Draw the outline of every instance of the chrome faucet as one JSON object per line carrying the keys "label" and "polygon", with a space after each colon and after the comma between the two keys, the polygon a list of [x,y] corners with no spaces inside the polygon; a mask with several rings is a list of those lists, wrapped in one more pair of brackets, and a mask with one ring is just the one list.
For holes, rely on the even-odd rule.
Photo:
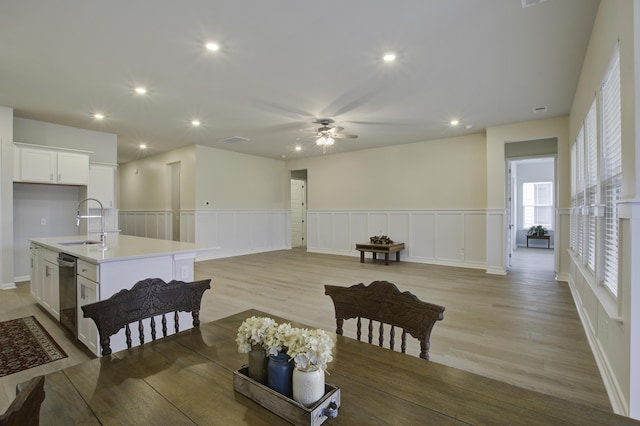
{"label": "chrome faucet", "polygon": [[[79,202],[77,209],[76,226],[80,226],[80,219],[95,218],[101,218],[101,225],[100,240],[103,246],[106,244],[105,219],[104,213],[104,209],[102,203],[98,200],[94,198],[87,198]],[[100,207],[100,215],[81,215],[80,210],[80,206],[84,203],[90,201],[90,200],[94,201],[98,203]]]}

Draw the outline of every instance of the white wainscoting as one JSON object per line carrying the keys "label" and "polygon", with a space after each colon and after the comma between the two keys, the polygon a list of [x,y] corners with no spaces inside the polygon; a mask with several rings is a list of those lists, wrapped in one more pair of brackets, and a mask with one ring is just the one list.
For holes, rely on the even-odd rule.
{"label": "white wainscoting", "polygon": [[324,211],[308,210],[307,215],[307,251],[312,252],[356,256],[360,255],[355,249],[355,243],[368,242],[370,237],[376,235],[386,235],[395,241],[405,243],[405,250],[401,252],[401,259],[406,261],[483,269],[487,268],[486,239],[487,214],[485,210],[430,210],[408,211]]}
{"label": "white wainscoting", "polygon": [[172,214],[171,210],[126,211],[121,210],[119,213],[119,222],[121,233],[125,235],[162,239],[171,239],[172,231]]}
{"label": "white wainscoting", "polygon": [[[282,210],[182,210],[180,214],[180,241],[215,247],[215,250],[198,254],[197,261],[291,248],[290,210]],[[153,238],[171,239],[172,231],[172,211],[120,211],[120,222],[122,234]]]}
{"label": "white wainscoting", "polygon": [[[194,212],[193,227],[195,231],[194,242],[198,244],[214,246],[219,249],[197,257],[202,260],[285,249],[291,249],[290,210],[200,210]],[[181,224],[192,222],[181,220]]]}

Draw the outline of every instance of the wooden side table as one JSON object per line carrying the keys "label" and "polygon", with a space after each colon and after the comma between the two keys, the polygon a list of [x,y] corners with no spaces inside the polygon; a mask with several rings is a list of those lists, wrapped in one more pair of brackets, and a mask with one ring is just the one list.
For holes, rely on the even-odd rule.
{"label": "wooden side table", "polygon": [[529,245],[529,240],[532,239],[536,239],[547,240],[548,250],[550,247],[550,235],[541,235],[543,236],[535,235],[527,235],[526,238],[527,238],[526,242],[526,246],[528,249]]}
{"label": "wooden side table", "polygon": [[377,256],[377,253],[385,253],[385,265],[389,265],[389,253],[396,253],[396,262],[400,262],[400,251],[404,249],[404,243],[381,244],[365,243],[357,243],[355,249],[360,251],[360,262],[364,264],[364,258],[365,252],[372,252],[373,260],[376,260]]}

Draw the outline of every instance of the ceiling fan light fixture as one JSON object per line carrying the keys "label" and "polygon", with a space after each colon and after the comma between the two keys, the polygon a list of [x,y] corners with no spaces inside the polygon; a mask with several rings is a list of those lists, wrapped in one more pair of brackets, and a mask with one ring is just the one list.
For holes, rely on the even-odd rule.
{"label": "ceiling fan light fixture", "polygon": [[331,136],[323,135],[316,140],[316,144],[319,146],[329,146],[334,144],[335,143],[335,139]]}

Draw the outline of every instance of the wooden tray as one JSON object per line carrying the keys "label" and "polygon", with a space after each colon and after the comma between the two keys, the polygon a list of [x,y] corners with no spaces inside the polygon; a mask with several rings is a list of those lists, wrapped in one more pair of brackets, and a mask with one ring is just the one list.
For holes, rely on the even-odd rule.
{"label": "wooden tray", "polygon": [[307,407],[275,391],[260,383],[255,381],[248,376],[248,367],[245,366],[234,372],[233,382],[234,390],[246,396],[270,411],[295,425],[316,426],[321,424],[330,417],[336,417],[340,406],[340,388],[325,383],[325,395],[316,403],[312,407]]}

